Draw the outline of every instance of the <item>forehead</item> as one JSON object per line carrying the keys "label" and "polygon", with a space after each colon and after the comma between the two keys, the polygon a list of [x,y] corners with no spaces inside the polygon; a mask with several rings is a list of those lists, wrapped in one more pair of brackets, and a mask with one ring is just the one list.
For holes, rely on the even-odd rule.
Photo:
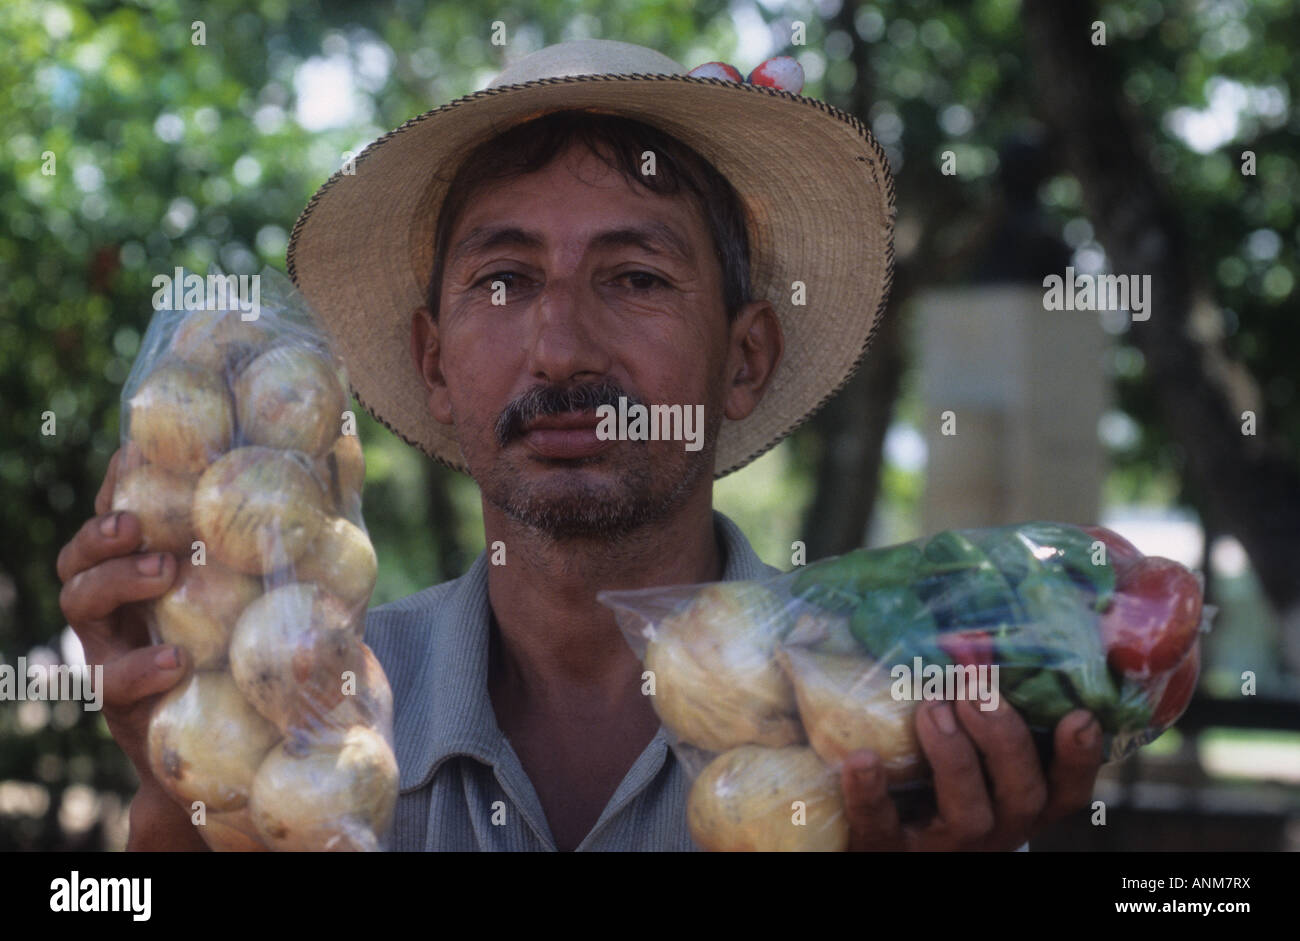
{"label": "forehead", "polygon": [[680,187],[676,193],[658,193],[629,179],[581,143],[573,143],[538,171],[482,183],[468,200],[451,231],[449,263],[481,241],[486,230],[507,225],[541,235],[543,240],[585,232],[592,236],[617,229],[638,230],[664,248],[689,259],[698,249],[698,241],[709,236],[701,206]]}

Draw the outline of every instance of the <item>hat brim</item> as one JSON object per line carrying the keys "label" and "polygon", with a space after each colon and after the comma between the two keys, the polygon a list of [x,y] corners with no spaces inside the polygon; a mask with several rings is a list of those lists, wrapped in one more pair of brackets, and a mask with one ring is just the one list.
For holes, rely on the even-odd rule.
{"label": "hat brim", "polygon": [[859,369],[885,309],[893,273],[894,188],[884,152],[860,120],[819,100],[752,84],[668,74],[604,74],[548,78],[476,92],[420,115],[371,144],[356,160],[352,173],[338,172],[315,193],[292,230],[287,258],[288,271],[338,344],[355,397],[373,416],[408,443],[453,468],[465,470],[453,429],[436,421],[427,410],[427,390],[409,355],[411,313],[424,303],[433,256],[434,227],[450,174],[469,149],[516,124],[554,110],[584,108],[627,116],[659,128],[698,152],[733,183],[749,218],[752,296],[771,301],[785,332],[785,355],[759,405],[746,420],[722,422],[715,460],[715,477],[726,475],[763,454],[810,417]]}

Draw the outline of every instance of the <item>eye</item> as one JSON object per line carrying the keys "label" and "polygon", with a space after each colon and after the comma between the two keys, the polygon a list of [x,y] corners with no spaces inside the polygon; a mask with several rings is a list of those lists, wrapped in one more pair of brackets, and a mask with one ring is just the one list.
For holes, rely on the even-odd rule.
{"label": "eye", "polygon": [[618,275],[614,280],[626,280],[633,290],[641,292],[652,290],[667,285],[666,281],[657,275],[644,271],[629,271]]}
{"label": "eye", "polygon": [[473,286],[478,287],[486,286],[491,290],[493,282],[500,281],[504,283],[507,290],[515,285],[514,279],[522,277],[519,273],[507,270],[491,272],[479,279]]}

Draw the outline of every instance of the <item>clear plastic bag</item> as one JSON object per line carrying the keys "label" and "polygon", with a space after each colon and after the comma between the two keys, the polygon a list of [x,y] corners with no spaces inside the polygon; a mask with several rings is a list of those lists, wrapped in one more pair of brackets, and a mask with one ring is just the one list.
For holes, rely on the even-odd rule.
{"label": "clear plastic bag", "polygon": [[365,612],[376,577],[376,559],[360,512],[364,463],[341,363],[301,295],[283,275],[266,268],[258,275],[256,304],[230,290],[214,304],[208,286],[223,283],[220,271],[203,278],[177,271],[189,289],[183,309],[157,309],[122,393],[122,460],[112,506],[140,516],[144,550],[174,552],[179,568],[170,591],[145,606],[152,641],[184,648],[195,669],[157,703],[150,721],[148,744],[151,767],[160,784],[188,811],[208,846],[221,850],[374,850],[390,822],[398,788],[392,737],[392,694],[383,670],[364,641]]}
{"label": "clear plastic bag", "polygon": [[1044,763],[1051,759],[1052,731],[1063,716],[1080,707],[1093,712],[1103,728],[1105,761],[1116,761],[1157,737],[1183,713],[1195,687],[1199,669],[1199,637],[1211,620],[1199,577],[1171,560],[1144,556],[1118,534],[1099,528],[1033,521],[1013,526],[945,531],[900,546],[858,550],[763,580],[600,593],[598,599],[615,611],[621,631],[646,668],[647,690],[692,783],[687,816],[696,844],[711,850],[844,849],[848,839],[838,775],[846,755],[863,748],[877,752],[904,820],[933,811],[930,772],[915,732],[915,711],[924,699],[971,699],[983,710],[1007,700],[1026,720]]}

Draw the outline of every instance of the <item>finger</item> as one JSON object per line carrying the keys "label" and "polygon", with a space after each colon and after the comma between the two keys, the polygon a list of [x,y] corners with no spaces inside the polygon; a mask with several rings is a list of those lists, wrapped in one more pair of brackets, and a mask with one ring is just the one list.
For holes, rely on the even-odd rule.
{"label": "finger", "polygon": [[133,646],[129,638],[117,636],[110,618],[122,604],[161,596],[169,587],[176,574],[176,561],[169,553],[150,553],[106,561],[75,575],[64,586],[60,595],[60,606],[69,623],[85,645],[107,643],[111,648],[123,650]]}
{"label": "finger", "polygon": [[974,700],[962,700],[957,707],[959,721],[983,757],[984,765],[992,784],[994,813],[998,830],[1014,836],[1018,846],[1046,806],[1048,793],[1041,763],[1028,728],[1021,716],[1004,700],[1000,700],[995,709],[983,710]]}
{"label": "finger", "polygon": [[110,510],[117,477],[117,469],[122,452],[119,448],[111,457],[104,479],[94,501],[96,515],[104,515]]}
{"label": "finger", "polygon": [[187,666],[183,650],[175,645],[160,645],[135,649],[104,664],[103,685],[105,707],[115,710],[126,709],[147,698],[170,690],[185,674]]}
{"label": "finger", "polygon": [[68,543],[60,551],[56,561],[56,571],[61,581],[67,583],[77,574],[107,560],[132,553],[140,544],[142,536],[141,527],[137,516],[123,511],[96,516],[87,521]]}
{"label": "finger", "polygon": [[975,745],[958,725],[951,703],[943,701],[925,703],[919,710],[916,721],[918,738],[933,770],[937,810],[936,821],[927,829],[936,830],[941,829],[959,843],[972,843],[982,839],[992,831],[995,820],[992,805]]}
{"label": "finger", "polygon": [[889,795],[883,764],[874,751],[863,750],[854,752],[847,757],[841,772],[841,787],[844,797],[846,817],[850,828],[850,851],[862,852],[894,850],[900,848],[902,837],[897,809]]}
{"label": "finger", "polygon": [[1043,814],[1045,821],[1051,821],[1078,811],[1087,806],[1093,793],[1102,758],[1102,735],[1100,726],[1096,719],[1085,710],[1075,710],[1064,717],[1057,726],[1054,736],[1054,756],[1049,774],[1050,795]]}

